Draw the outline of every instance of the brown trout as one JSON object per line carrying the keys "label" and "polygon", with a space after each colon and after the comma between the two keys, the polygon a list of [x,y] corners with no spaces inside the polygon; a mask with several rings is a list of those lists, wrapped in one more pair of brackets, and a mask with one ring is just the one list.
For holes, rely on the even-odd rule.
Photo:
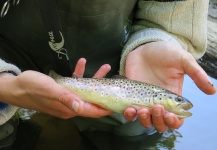
{"label": "brown trout", "polygon": [[95,104],[111,111],[119,113],[123,113],[126,108],[132,107],[137,110],[145,107],[149,109],[156,104],[160,104],[164,106],[164,107],[167,112],[171,112],[175,114],[180,118],[184,118],[188,117],[192,115],[188,110],[193,107],[192,103],[187,99],[172,92],[163,88],[150,84],[142,82],[131,80],[124,78],[79,78],[63,77],[57,74],[53,71],[50,71],[49,75],[60,85],[72,91],[79,96],[83,100]]}

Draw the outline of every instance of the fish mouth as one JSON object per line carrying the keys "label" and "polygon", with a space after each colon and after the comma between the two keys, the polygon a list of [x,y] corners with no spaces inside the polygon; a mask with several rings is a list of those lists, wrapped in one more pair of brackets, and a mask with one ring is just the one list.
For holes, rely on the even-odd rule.
{"label": "fish mouth", "polygon": [[180,104],[182,108],[182,109],[187,110],[191,109],[193,106],[193,105],[190,101],[185,98],[184,97],[185,102],[181,104]]}
{"label": "fish mouth", "polygon": [[189,103],[181,104],[177,107],[181,110],[179,111],[181,112],[177,113],[177,115],[180,119],[181,118],[186,118],[192,116],[192,113],[188,111],[190,109],[194,106],[193,105],[190,101]]}
{"label": "fish mouth", "polygon": [[186,118],[192,116],[192,113],[187,111],[183,111],[182,114],[178,114],[176,115],[180,118]]}
{"label": "fish mouth", "polygon": [[182,104],[182,108],[185,110],[188,110],[192,108],[193,106],[194,105],[190,102],[186,104]]}

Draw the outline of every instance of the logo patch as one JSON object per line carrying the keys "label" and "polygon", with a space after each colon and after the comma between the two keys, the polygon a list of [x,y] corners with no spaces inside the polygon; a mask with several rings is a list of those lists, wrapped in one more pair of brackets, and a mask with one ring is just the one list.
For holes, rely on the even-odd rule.
{"label": "logo patch", "polygon": [[49,32],[48,32],[50,39],[50,41],[48,41],[50,48],[58,54],[58,58],[61,59],[62,59],[62,56],[60,55],[65,55],[66,59],[69,60],[69,58],[67,52],[67,51],[64,47],[64,38],[61,32],[59,31],[61,37],[61,41],[60,42],[56,42],[54,37],[54,33],[51,31]]}

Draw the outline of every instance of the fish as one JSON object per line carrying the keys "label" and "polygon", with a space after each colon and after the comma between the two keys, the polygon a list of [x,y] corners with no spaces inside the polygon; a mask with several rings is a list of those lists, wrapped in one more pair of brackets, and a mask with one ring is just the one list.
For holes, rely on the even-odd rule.
{"label": "fish", "polygon": [[130,107],[134,108],[138,110],[142,108],[146,108],[150,110],[155,104],[159,104],[164,106],[166,112],[171,112],[175,114],[180,118],[185,118],[189,117],[193,114],[187,110],[191,109],[194,105],[187,99],[181,96],[161,87],[151,84],[125,78],[87,78],[67,77],[63,77],[52,70],[49,72],[49,76],[53,78],[56,82],[58,84],[65,88],[70,90],[77,95],[84,101],[94,104],[108,110],[118,113],[123,113],[126,109]]}

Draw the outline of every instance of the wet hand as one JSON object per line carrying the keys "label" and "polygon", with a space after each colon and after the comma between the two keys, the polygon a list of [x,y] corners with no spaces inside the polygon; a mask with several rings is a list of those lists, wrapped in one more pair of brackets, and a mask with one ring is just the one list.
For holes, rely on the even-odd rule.
{"label": "wet hand", "polygon": [[[1,89],[6,94],[2,95],[3,102],[15,105],[21,107],[39,111],[54,116],[65,119],[70,118],[76,116],[80,116],[96,118],[108,115],[110,115],[112,112],[106,110],[98,107],[89,103],[83,101],[76,95],[72,92],[64,88],[59,85],[50,77],[44,74],[34,71],[26,71],[15,77],[9,74],[4,76],[5,80],[10,78],[10,82],[8,85]],[[80,59],[76,67],[74,74],[79,77],[83,76],[85,65],[86,59]],[[110,69],[110,65],[103,65],[96,73],[93,77],[104,77]],[[13,91],[13,94],[10,92]]]}
{"label": "wet hand", "polygon": [[[133,51],[127,56],[126,65],[126,71],[125,73],[127,78],[149,83],[154,84],[160,86],[180,95],[182,94],[182,87],[184,78],[184,74],[188,74],[199,88],[206,94],[213,94],[216,92],[216,88],[212,85],[210,80],[205,72],[197,63],[191,54],[184,50],[182,48],[171,43],[160,41],[162,42],[154,42],[150,43],[140,46]],[[167,128],[179,128],[183,124],[184,120],[178,118],[175,114],[171,113],[165,113],[164,107],[160,105],[156,105],[149,111],[148,109],[144,108],[138,111],[132,108],[128,108],[125,112],[125,118],[128,120],[133,120],[137,114],[138,118],[143,126],[147,127],[154,126],[159,132],[163,132],[167,130]]]}
{"label": "wet hand", "polygon": [[176,129],[180,127],[184,122],[184,119],[182,119],[178,118],[175,114],[171,113],[165,113],[164,107],[161,105],[157,105],[153,106],[151,111],[145,108],[143,108],[137,111],[135,109],[131,108],[126,109],[124,114],[126,119],[130,121],[133,121],[137,115],[140,122],[144,127],[148,128],[154,126],[159,133],[164,132],[169,128]]}

